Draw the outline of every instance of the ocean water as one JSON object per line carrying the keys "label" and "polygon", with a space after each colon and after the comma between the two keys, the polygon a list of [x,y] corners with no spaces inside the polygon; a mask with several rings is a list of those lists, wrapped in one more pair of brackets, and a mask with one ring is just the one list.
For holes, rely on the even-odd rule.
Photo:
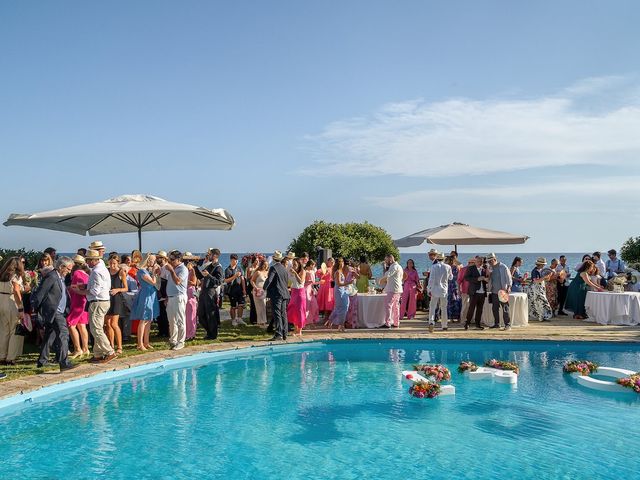
{"label": "ocean water", "polygon": [[[632,344],[529,342],[383,340],[379,341],[343,341],[308,344],[282,351],[246,350],[234,358],[191,367],[158,369],[147,375],[111,381],[79,392],[62,394],[13,412],[0,413],[0,478],[58,479],[121,478],[307,479],[312,478],[360,479],[365,478],[394,479],[416,478],[445,479],[638,479],[637,462],[630,453],[640,451],[640,404],[637,393],[605,394],[583,388],[560,370],[566,359],[585,358],[604,365],[640,370],[640,346]],[[416,363],[441,363],[450,368],[457,395],[432,399],[412,399],[400,372]],[[479,364],[491,358],[518,361],[521,371],[517,387],[485,381],[472,381],[455,371],[460,360],[472,360]]]}

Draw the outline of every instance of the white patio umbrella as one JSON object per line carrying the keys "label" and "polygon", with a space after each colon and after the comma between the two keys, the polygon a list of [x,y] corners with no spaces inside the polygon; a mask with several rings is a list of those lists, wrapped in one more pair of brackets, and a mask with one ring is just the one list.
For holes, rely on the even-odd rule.
{"label": "white patio umbrella", "polygon": [[520,244],[525,243],[529,237],[525,235],[518,235],[472,226],[457,222],[423,230],[394,241],[395,245],[399,247],[408,247],[417,246],[425,242],[440,245],[454,245],[456,250],[458,245],[487,245]]}
{"label": "white patio umbrella", "polygon": [[21,226],[48,229],[90,236],[123,233],[138,233],[139,248],[142,249],[142,231],[191,230],[231,230],[236,223],[230,213],[223,209],[211,209],[185,204],[171,202],[155,196],[140,194],[120,196],[100,202],[31,214],[11,214],[4,224],[6,226]]}

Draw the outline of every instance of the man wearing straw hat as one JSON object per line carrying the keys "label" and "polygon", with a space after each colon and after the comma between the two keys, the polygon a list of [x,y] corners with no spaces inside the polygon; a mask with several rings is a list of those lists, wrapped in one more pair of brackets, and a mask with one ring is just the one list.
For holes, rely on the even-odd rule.
{"label": "man wearing straw hat", "polygon": [[184,348],[186,333],[186,307],[187,303],[188,269],[182,262],[182,253],[177,250],[169,252],[169,261],[165,267],[169,274],[167,286],[167,315],[169,322],[169,342],[172,350],[179,350]]}
{"label": "man wearing straw hat", "polygon": [[91,269],[86,291],[88,307],[90,330],[94,338],[93,353],[93,357],[90,361],[96,363],[106,363],[117,357],[104,331],[104,326],[105,316],[109,309],[110,305],[110,297],[111,279],[110,274],[105,264],[102,260],[102,255],[96,250],[89,249],[85,258],[86,263]]}
{"label": "man wearing straw hat", "polygon": [[428,282],[427,289],[431,297],[429,309],[429,332],[433,332],[435,324],[435,318],[436,310],[440,307],[442,330],[448,330],[448,314],[447,310],[448,282],[453,279],[452,271],[450,266],[442,262],[445,258],[441,253],[437,252],[435,256],[435,260],[431,268]]}

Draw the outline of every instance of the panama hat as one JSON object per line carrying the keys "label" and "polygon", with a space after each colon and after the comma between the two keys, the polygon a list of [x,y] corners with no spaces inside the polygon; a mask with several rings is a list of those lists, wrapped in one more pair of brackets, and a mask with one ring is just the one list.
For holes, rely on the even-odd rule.
{"label": "panama hat", "polygon": [[486,255],[486,259],[488,260],[492,259],[497,260],[497,258],[495,254],[496,253],[489,253]]}
{"label": "panama hat", "polygon": [[182,258],[184,259],[182,260],[198,260],[201,258],[198,256],[194,255],[190,252],[185,252]]}
{"label": "panama hat", "polygon": [[436,259],[440,261],[443,261],[445,258],[444,254],[440,253],[437,253],[436,255]]}
{"label": "panama hat", "polygon": [[284,258],[281,252],[277,250],[276,250],[273,255],[273,260],[278,262],[282,260]]}
{"label": "panama hat", "polygon": [[291,252],[288,252],[286,256],[288,259],[292,259],[296,258],[296,257],[295,253],[290,251]]}
{"label": "panama hat", "polygon": [[538,257],[535,263],[537,265],[546,265],[547,263],[546,258],[542,257]]}
{"label": "panama hat", "polygon": [[165,259],[169,259],[168,258],[166,251],[160,250],[156,253],[156,257],[160,257]]}
{"label": "panama hat", "polygon": [[86,263],[84,257],[80,255],[75,255],[73,258],[73,260],[75,263],[82,264]]}
{"label": "panama hat", "polygon": [[84,258],[86,259],[84,260],[98,260],[103,258],[97,250],[89,249],[86,254]]}
{"label": "panama hat", "polygon": [[91,243],[88,248],[89,250],[93,250],[106,249],[102,241],[95,241]]}
{"label": "panama hat", "polygon": [[439,251],[438,253],[437,249],[431,248],[427,253],[427,255],[433,255],[437,256],[439,255]]}

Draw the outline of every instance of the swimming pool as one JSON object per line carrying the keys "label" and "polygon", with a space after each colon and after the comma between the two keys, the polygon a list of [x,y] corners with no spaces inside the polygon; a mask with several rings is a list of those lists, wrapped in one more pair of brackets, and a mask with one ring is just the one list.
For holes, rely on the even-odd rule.
{"label": "swimming pool", "polygon": [[[604,365],[640,370],[640,346],[632,344],[471,341],[429,341],[385,340],[321,342],[208,355],[138,372],[138,376],[102,380],[102,384],[56,393],[21,409],[0,410],[0,478],[260,478],[395,478],[462,478],[477,479],[638,478],[636,452],[640,451],[640,404],[635,395],[604,394],[584,389],[560,371],[565,359],[586,358]],[[422,400],[410,397],[399,372],[415,363],[443,363],[451,369],[456,396]],[[517,388],[485,381],[471,381],[454,371],[460,361],[470,359],[479,364],[490,358],[517,360],[521,369]]]}

